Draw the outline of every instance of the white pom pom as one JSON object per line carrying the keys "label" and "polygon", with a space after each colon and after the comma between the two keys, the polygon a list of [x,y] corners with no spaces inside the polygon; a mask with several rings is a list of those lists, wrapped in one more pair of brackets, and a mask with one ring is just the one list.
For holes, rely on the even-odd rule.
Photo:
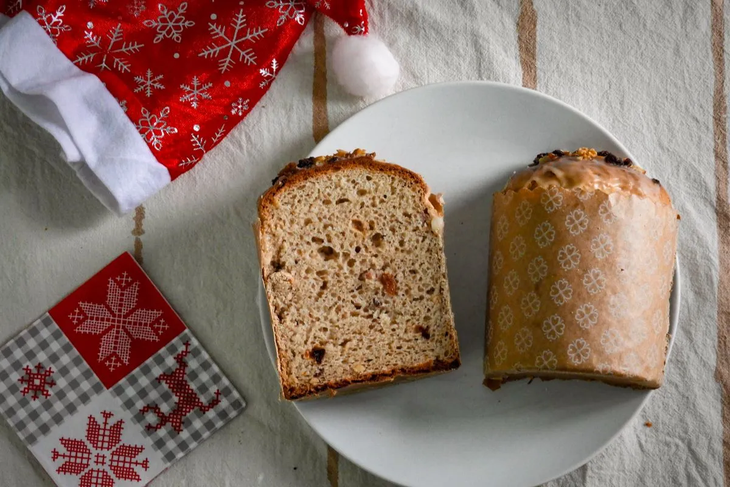
{"label": "white pom pom", "polygon": [[363,97],[378,97],[388,94],[392,89],[399,76],[399,65],[384,43],[371,35],[366,36],[355,35],[338,37],[334,47],[332,65],[337,81],[349,93]]}

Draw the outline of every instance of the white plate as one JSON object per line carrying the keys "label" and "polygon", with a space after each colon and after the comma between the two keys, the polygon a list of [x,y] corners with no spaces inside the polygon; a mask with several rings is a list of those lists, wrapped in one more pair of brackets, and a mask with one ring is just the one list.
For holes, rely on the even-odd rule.
{"label": "white plate", "polygon": [[[539,484],[577,468],[606,446],[639,411],[651,393],[577,381],[519,382],[505,384],[497,393],[482,386],[482,367],[487,280],[486,276],[491,195],[503,186],[512,172],[530,162],[538,152],[587,146],[634,158],[612,135],[586,116],[559,101],[531,90],[501,84],[482,82],[461,82],[426,86],[391,96],[361,111],[335,129],[313,151],[311,155],[328,155],[340,149],[362,148],[422,174],[434,192],[443,192],[446,203],[445,232],[449,279],[463,363],[457,371],[431,378],[337,398],[294,404],[309,424],[336,450],[361,467],[391,481],[410,486],[529,486]],[[679,276],[677,272],[671,306],[671,335],[676,334],[679,300]],[[263,330],[272,359],[274,355],[268,312],[260,292]]]}

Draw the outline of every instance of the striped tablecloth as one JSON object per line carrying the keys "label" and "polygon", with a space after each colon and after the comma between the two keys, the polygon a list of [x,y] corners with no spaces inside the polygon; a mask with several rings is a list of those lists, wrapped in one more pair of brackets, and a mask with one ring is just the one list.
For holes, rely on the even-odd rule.
{"label": "striped tablecloth", "polygon": [[[606,127],[624,143],[648,171],[666,183],[681,214],[680,257],[683,273],[681,326],[663,388],[654,394],[644,410],[602,454],[566,477],[550,482],[549,486],[730,485],[730,209],[728,198],[727,91],[725,22],[730,9],[722,0],[679,1],[500,0],[425,1],[375,0],[370,5],[373,30],[384,39],[401,63],[402,73],[397,90],[450,80],[494,80],[533,88],[570,103]],[[257,266],[251,229],[256,199],[282,164],[307,153],[328,131],[369,103],[349,96],[328,79],[326,67],[337,27],[318,17],[308,27],[302,47],[287,63],[265,99],[201,164],[125,218],[116,218],[91,196],[60,158],[57,143],[2,97],[0,103],[0,339],[4,342],[122,251],[130,249],[250,403],[246,413],[152,483],[158,486],[385,486],[390,484],[363,471],[327,447],[288,404],[279,401],[276,376],[263,345],[256,303]],[[51,485],[50,480],[5,423],[0,424],[0,468],[4,485],[26,486]]]}

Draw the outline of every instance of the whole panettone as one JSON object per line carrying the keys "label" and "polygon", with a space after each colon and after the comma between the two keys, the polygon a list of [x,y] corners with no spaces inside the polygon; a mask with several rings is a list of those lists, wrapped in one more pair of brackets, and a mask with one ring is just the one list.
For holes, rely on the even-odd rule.
{"label": "whole panettone", "polygon": [[679,216],[663,186],[628,159],[619,158],[610,153],[583,148],[573,152],[556,151],[538,155],[532,165],[514,174],[503,191],[494,194],[490,246],[490,273],[485,363],[485,384],[493,388],[505,381],[529,377],[598,380],[613,384],[644,388],[657,388],[662,384],[669,328],[669,298],[672,286]]}

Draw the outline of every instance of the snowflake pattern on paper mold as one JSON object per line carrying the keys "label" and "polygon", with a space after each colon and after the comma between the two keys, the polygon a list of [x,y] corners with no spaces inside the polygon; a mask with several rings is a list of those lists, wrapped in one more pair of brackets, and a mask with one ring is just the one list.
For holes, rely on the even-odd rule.
{"label": "snowflake pattern on paper mold", "polygon": [[565,324],[562,318],[559,315],[555,314],[549,317],[543,322],[542,326],[542,330],[545,336],[548,340],[553,341],[557,339],[564,334],[565,328]]}
{"label": "snowflake pattern on paper mold", "polygon": [[[536,188],[534,196],[522,198],[499,193],[495,197],[493,248],[490,261],[490,279],[501,293],[498,306],[489,311],[494,337],[488,344],[489,365],[503,371],[519,358],[525,364],[524,342],[521,330],[527,323],[536,341],[529,355],[537,368],[550,368],[549,363],[579,369],[593,369],[600,363],[603,371],[642,376],[656,373],[665,346],[653,346],[666,328],[666,310],[654,310],[655,302],[664,302],[670,291],[670,274],[657,276],[658,283],[649,279],[673,265],[673,242],[666,243],[656,237],[666,238],[669,219],[660,218],[644,226],[621,229],[614,228],[621,215],[632,213],[623,207],[625,200],[610,201],[604,193],[571,191],[552,188]],[[647,253],[638,263],[631,252],[637,238],[657,247],[657,251]],[[497,343],[503,344],[499,351],[502,364],[496,364],[495,356]],[[617,324],[632,318],[631,328]],[[635,290],[629,295],[625,289]],[[647,360],[650,355],[658,358]]]}
{"label": "snowflake pattern on paper mold", "polygon": [[579,251],[575,245],[571,244],[567,244],[559,250],[558,255],[558,261],[561,266],[563,270],[570,270],[575,268],[579,265],[581,256]]}

